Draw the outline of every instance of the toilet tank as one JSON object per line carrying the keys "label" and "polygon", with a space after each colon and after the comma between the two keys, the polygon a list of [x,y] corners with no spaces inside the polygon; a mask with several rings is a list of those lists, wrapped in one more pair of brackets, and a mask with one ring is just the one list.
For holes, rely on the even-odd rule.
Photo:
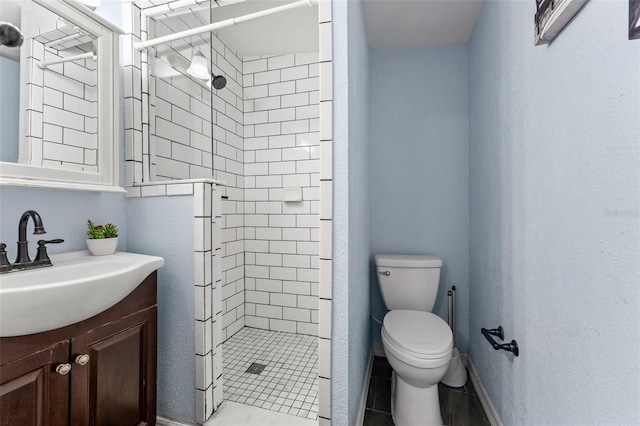
{"label": "toilet tank", "polygon": [[414,310],[431,312],[434,306],[438,291],[442,259],[436,256],[428,255],[376,255],[374,259],[376,267],[379,286],[387,309],[392,310]]}

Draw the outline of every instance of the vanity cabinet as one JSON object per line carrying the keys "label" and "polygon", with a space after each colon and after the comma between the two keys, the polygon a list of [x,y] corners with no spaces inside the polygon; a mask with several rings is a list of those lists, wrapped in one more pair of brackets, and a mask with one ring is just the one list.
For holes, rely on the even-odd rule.
{"label": "vanity cabinet", "polygon": [[76,324],[38,334],[0,339],[0,426],[24,425],[154,425],[156,413],[156,331],[157,317],[156,294],[156,271],[147,277],[135,290],[119,303],[98,315]]}
{"label": "vanity cabinet", "polygon": [[56,367],[67,362],[69,350],[69,341],[64,341],[45,349],[14,361],[0,366],[0,422],[1,426],[26,425],[68,425],[68,378],[55,372]]}

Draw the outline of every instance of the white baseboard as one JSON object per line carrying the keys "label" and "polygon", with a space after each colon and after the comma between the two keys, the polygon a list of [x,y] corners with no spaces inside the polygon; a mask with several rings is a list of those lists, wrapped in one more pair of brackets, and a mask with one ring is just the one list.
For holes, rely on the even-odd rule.
{"label": "white baseboard", "polygon": [[482,384],[475,368],[471,360],[468,355],[464,355],[462,359],[466,366],[471,380],[477,392],[478,397],[490,423],[493,426],[503,426],[503,425],[489,397],[485,388]]}
{"label": "white baseboard", "polygon": [[356,426],[363,426],[367,400],[368,392],[373,365],[374,356],[375,350],[375,343],[371,350],[366,373],[359,409],[356,421]]}

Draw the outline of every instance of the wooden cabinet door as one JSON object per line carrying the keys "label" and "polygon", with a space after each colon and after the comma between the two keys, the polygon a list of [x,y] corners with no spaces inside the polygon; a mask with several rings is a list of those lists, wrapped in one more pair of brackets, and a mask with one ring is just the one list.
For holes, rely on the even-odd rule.
{"label": "wooden cabinet door", "polygon": [[89,362],[84,367],[82,374],[78,374],[79,369],[75,369],[72,379],[71,425],[126,426],[155,424],[155,398],[150,395],[155,395],[156,308],[154,307],[112,323],[102,326],[72,340],[72,359],[85,354],[89,355]]}
{"label": "wooden cabinet door", "polygon": [[41,351],[0,366],[0,426],[24,426],[39,425],[60,426],[68,424],[69,416],[69,374],[61,375],[55,371],[57,366],[68,362],[69,350],[69,342],[65,341]]}

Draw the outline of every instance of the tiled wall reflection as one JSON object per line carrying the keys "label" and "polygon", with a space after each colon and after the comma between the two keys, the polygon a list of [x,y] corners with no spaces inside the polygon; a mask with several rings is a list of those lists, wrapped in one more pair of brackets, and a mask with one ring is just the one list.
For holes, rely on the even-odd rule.
{"label": "tiled wall reflection", "polygon": [[[29,164],[72,170],[97,172],[98,129],[97,80],[96,62],[92,57],[81,59],[72,59],[76,56],[94,52],[93,37],[51,13],[42,15],[44,19],[37,27],[27,30],[35,33],[28,38],[23,49],[23,59],[32,71],[25,82],[28,105],[25,109],[25,118],[28,123],[25,135],[30,145]],[[42,66],[41,63],[70,59],[66,62]],[[35,12],[42,14],[41,9]]]}

